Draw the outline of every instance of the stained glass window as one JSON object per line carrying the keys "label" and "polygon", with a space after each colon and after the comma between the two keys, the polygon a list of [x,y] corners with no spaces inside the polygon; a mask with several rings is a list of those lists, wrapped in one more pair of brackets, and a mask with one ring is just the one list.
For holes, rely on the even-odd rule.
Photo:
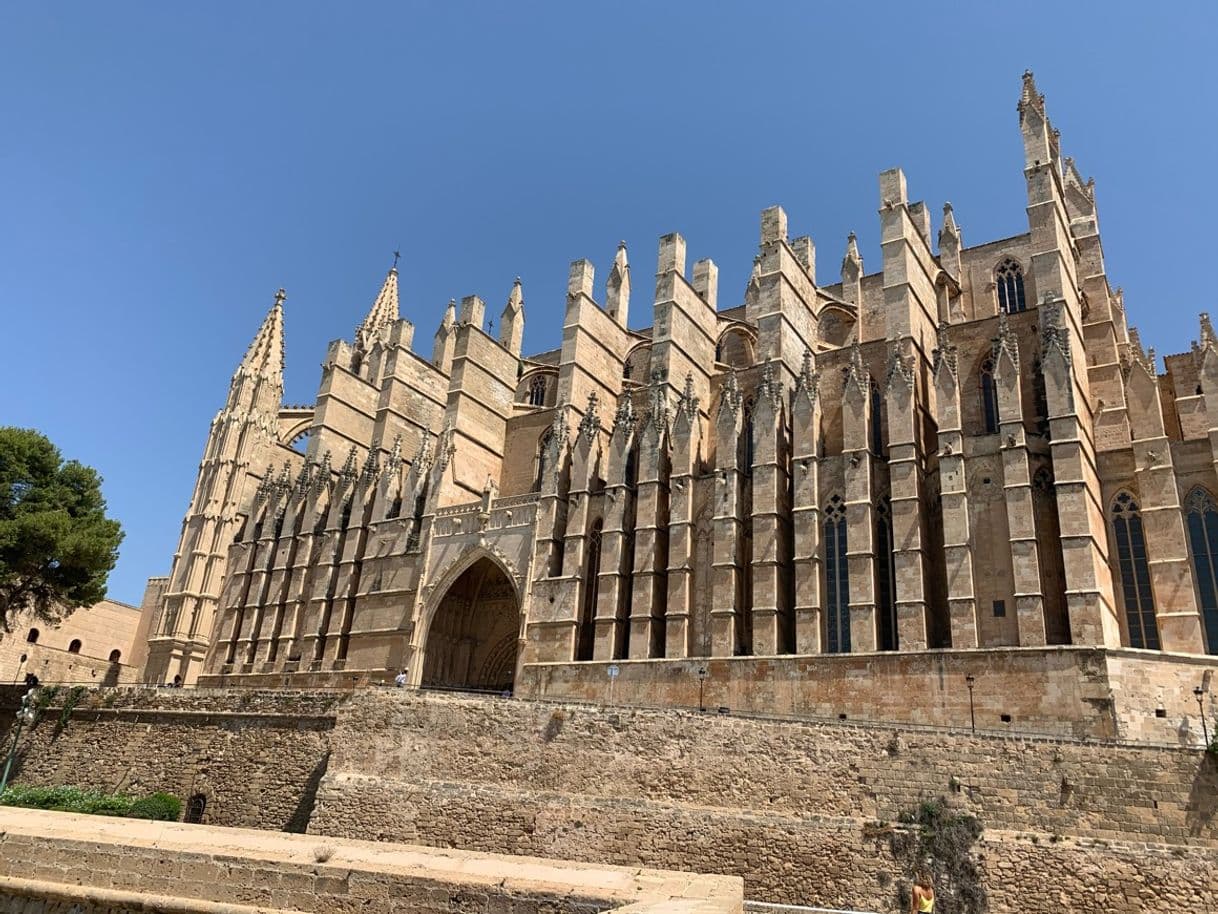
{"label": "stained glass window", "polygon": [[1139,505],[1129,492],[1120,492],[1114,500],[1111,511],[1116,543],[1123,598],[1125,607],[1130,646],[1137,648],[1159,649],[1160,645],[1149,573],[1143,528]]}
{"label": "stained glass window", "polygon": [[849,579],[848,575],[846,519],[845,505],[840,497],[835,495],[830,499],[825,512],[824,530],[825,538],[825,571],[826,651],[830,653],[849,653],[851,648],[849,616]]}
{"label": "stained glass window", "polygon": [[1185,501],[1186,517],[1191,551],[1201,608],[1206,650],[1212,654],[1218,654],[1218,508],[1213,497],[1204,489],[1197,487],[1191,491]]}
{"label": "stained glass window", "polygon": [[995,271],[995,281],[997,289],[999,307],[1001,311],[1011,314],[1026,310],[1023,272],[1021,266],[1015,261],[1008,258],[998,265]]}

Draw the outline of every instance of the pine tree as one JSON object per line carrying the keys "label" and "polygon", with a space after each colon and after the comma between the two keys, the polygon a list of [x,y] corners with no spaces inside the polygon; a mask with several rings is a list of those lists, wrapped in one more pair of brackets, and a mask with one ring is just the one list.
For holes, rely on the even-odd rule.
{"label": "pine tree", "polygon": [[0,426],[0,624],[5,632],[20,613],[32,611],[38,619],[54,624],[79,607],[94,604],[105,597],[107,577],[115,564],[123,535],[119,523],[107,517],[99,473],[73,460],[64,461],[58,449],[41,432]]}

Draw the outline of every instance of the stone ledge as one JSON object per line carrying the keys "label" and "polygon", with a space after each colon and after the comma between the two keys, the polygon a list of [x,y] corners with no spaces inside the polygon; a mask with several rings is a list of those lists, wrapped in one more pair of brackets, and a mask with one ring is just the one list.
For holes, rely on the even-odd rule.
{"label": "stone ledge", "polygon": [[[316,910],[329,910],[342,896],[380,902],[364,910],[387,911],[409,890],[427,895],[430,910],[447,906],[436,899],[451,892],[474,892],[483,897],[541,900],[559,910],[581,910],[590,903],[609,908],[641,904],[650,912],[678,911],[682,914],[742,914],[743,882],[740,878],[631,867],[612,867],[516,856],[210,826],[128,820],[3,807],[0,811],[0,845],[9,845],[0,857],[0,875],[15,879],[9,871],[25,866],[12,851],[25,846],[38,847],[47,872],[87,850],[89,855],[113,855],[128,866],[90,875],[124,883],[110,888],[51,881],[52,894],[123,892],[140,901],[139,910],[153,910],[165,888],[196,889],[199,894],[180,898],[161,909],[214,913],[276,911],[276,906],[251,906],[199,896],[264,887],[268,872],[280,879],[306,876],[312,881]],[[193,880],[171,876],[189,865]],[[249,873],[249,886],[242,886],[237,871]],[[318,861],[318,846],[327,845],[325,860]],[[292,893],[293,908],[306,894]],[[101,894],[83,899],[105,904]]]}

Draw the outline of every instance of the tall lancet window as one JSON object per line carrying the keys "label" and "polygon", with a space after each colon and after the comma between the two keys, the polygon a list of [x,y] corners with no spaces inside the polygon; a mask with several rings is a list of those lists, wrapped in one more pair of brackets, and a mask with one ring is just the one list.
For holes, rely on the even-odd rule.
{"label": "tall lancet window", "polygon": [[899,645],[895,598],[895,571],[890,498],[883,497],[876,506],[874,529],[875,596],[878,621],[879,650],[890,651],[898,650]]}
{"label": "tall lancet window", "polygon": [[1121,492],[1114,499],[1111,510],[1129,637],[1130,647],[1160,649],[1155,613],[1155,609],[1149,574],[1143,527],[1138,503],[1129,492]]}
{"label": "tall lancet window", "polygon": [[1202,615],[1206,649],[1208,653],[1218,654],[1218,508],[1213,497],[1204,489],[1197,487],[1191,491],[1185,501],[1186,516],[1190,545]]}
{"label": "tall lancet window", "polygon": [[845,506],[841,497],[835,495],[830,499],[825,512],[824,530],[825,552],[825,587],[826,651],[830,653],[849,653],[851,648],[849,616],[849,582],[847,558],[847,535]]}
{"label": "tall lancet window", "polygon": [[554,437],[552,427],[543,433],[539,440],[536,462],[536,473],[534,483],[534,491],[541,492],[547,473],[550,468],[550,452]]}
{"label": "tall lancet window", "polygon": [[594,659],[595,635],[595,618],[598,595],[598,584],[603,523],[599,517],[591,526],[586,545],[586,567],[579,625],[576,644],[576,661],[588,661]]}
{"label": "tall lancet window", "polygon": [[1010,314],[1024,311],[1026,308],[1023,269],[1015,260],[1008,258],[1001,262],[995,270],[995,281],[1000,311]]}
{"label": "tall lancet window", "polygon": [[992,360],[987,358],[982,364],[980,372],[980,389],[982,412],[985,434],[997,434],[999,430],[999,419],[998,394],[994,376],[994,365]]}
{"label": "tall lancet window", "polygon": [[545,375],[538,375],[531,380],[528,392],[528,404],[531,406],[544,406],[547,390],[547,381]]}
{"label": "tall lancet window", "polygon": [[883,445],[884,439],[882,425],[882,400],[878,385],[873,383],[870,388],[870,401],[869,405],[870,433],[871,439],[870,443],[872,454],[880,458],[885,454]]}

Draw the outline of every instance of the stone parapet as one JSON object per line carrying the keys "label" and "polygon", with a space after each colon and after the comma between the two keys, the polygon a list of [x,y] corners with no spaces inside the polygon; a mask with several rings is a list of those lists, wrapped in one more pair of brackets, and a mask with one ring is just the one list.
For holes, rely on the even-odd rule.
{"label": "stone parapet", "polygon": [[[1218,671],[1218,658],[1202,655],[1167,655],[1151,651],[1060,646],[833,654],[614,661],[619,673],[614,683],[613,704],[626,706],[698,708],[700,696],[707,709],[728,708],[731,712],[965,729],[972,728],[992,732],[1200,746],[1202,736],[1193,689]],[[605,702],[608,663],[532,663],[523,665],[516,693],[526,698]],[[710,674],[701,685],[696,671],[702,666]],[[967,676],[974,678],[971,696]]]}

